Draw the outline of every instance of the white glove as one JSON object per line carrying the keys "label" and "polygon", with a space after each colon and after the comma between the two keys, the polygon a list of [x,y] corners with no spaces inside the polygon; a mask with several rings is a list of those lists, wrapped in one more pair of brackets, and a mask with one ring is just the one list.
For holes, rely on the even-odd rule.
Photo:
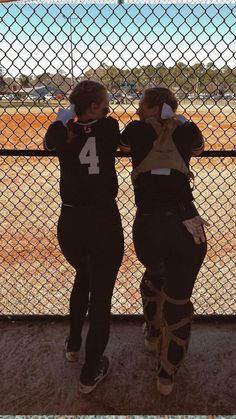
{"label": "white glove", "polygon": [[206,240],[206,238],[204,230],[204,225],[209,226],[210,224],[203,219],[203,218],[199,216],[195,216],[194,218],[182,221],[183,225],[184,224],[188,231],[193,237],[195,243],[198,244],[204,243]]}
{"label": "white glove", "polygon": [[71,105],[70,108],[65,109],[63,108],[59,108],[56,119],[56,121],[61,121],[66,127],[66,123],[71,119],[74,119],[76,115],[74,110],[75,106],[76,105]]}
{"label": "white glove", "polygon": [[177,118],[180,122],[185,123],[188,121],[183,115],[177,115]]}

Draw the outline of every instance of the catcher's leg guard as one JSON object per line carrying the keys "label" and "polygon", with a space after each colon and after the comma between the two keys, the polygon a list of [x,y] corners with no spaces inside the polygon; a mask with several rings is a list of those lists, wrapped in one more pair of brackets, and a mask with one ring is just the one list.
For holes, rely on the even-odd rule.
{"label": "catcher's leg guard", "polygon": [[[176,373],[183,361],[188,349],[190,336],[191,324],[193,313],[193,306],[189,298],[184,300],[177,300],[170,297],[163,293],[165,300],[165,322],[162,333],[162,338],[158,365],[157,382],[157,387],[160,393],[166,395],[170,394],[173,388],[173,381],[175,373]],[[173,324],[173,317],[179,320],[175,322]]]}
{"label": "catcher's leg guard", "polygon": [[146,348],[150,351],[158,351],[160,343],[161,334],[161,330],[163,326],[163,295],[162,290],[157,287],[162,287],[163,275],[163,267],[160,267],[160,271],[153,273],[146,271],[144,275],[141,283],[140,288],[142,299],[145,322],[143,326],[143,331],[145,338],[145,344]]}

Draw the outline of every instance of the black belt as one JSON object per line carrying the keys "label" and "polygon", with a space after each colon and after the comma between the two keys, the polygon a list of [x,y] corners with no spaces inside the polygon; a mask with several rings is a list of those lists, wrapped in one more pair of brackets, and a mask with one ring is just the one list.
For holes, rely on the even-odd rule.
{"label": "black belt", "polygon": [[79,209],[80,208],[94,208],[94,205],[84,204],[76,204],[62,203],[62,207],[75,208]]}
{"label": "black belt", "polygon": [[147,210],[139,209],[138,207],[137,211],[137,215],[144,215],[155,216],[153,215],[168,216],[166,217],[175,215],[180,212],[176,209],[174,210],[173,208],[169,209],[160,208],[150,211],[151,210]]}
{"label": "black belt", "polygon": [[166,205],[167,206],[162,206],[151,209],[138,208],[137,210],[137,214],[144,215],[155,215],[168,216],[166,217],[177,215],[184,216],[183,220],[184,219],[187,218],[191,218],[197,215],[199,215],[198,214],[194,205],[191,201],[186,203],[179,201],[178,203]]}
{"label": "black belt", "polygon": [[75,206],[71,204],[63,203],[62,202],[62,206],[65,207],[70,207],[74,208]]}
{"label": "black belt", "polygon": [[107,208],[107,207],[116,205],[116,201],[114,200],[115,201],[105,203],[105,205],[101,206],[98,207],[97,205],[93,203],[94,204],[80,204],[82,203],[76,204],[66,203],[62,203],[62,207],[75,208],[93,208],[91,209],[100,208]]}

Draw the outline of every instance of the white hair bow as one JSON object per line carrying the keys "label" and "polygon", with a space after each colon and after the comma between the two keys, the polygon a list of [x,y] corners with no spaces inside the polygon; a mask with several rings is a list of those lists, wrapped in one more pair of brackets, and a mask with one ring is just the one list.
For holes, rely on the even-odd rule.
{"label": "white hair bow", "polygon": [[168,104],[164,103],[162,107],[161,118],[162,119],[168,119],[174,116],[175,116],[175,114],[171,107]]}
{"label": "white hair bow", "polygon": [[[168,104],[164,103],[162,107],[161,118],[162,119],[168,119],[173,117],[177,115],[175,113],[172,109]],[[184,116],[180,115],[178,115],[177,118],[180,122],[185,123],[187,120]]]}

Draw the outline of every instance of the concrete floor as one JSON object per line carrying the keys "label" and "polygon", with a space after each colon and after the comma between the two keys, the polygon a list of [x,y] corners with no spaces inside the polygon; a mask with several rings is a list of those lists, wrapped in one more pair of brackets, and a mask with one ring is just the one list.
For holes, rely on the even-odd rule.
{"label": "concrete floor", "polygon": [[81,360],[75,364],[69,363],[64,359],[63,348],[68,329],[68,321],[21,321],[13,322],[0,320],[0,415],[194,415],[232,415],[236,413],[236,325],[232,323],[203,322],[193,321],[192,336],[188,355],[176,378],[176,384],[172,395],[165,397],[157,393],[155,383],[155,357],[147,353],[144,348],[140,320],[112,320],[110,341],[106,351],[112,362],[112,373],[89,395],[78,394],[78,381],[80,369],[84,359],[84,346],[81,352]]}

